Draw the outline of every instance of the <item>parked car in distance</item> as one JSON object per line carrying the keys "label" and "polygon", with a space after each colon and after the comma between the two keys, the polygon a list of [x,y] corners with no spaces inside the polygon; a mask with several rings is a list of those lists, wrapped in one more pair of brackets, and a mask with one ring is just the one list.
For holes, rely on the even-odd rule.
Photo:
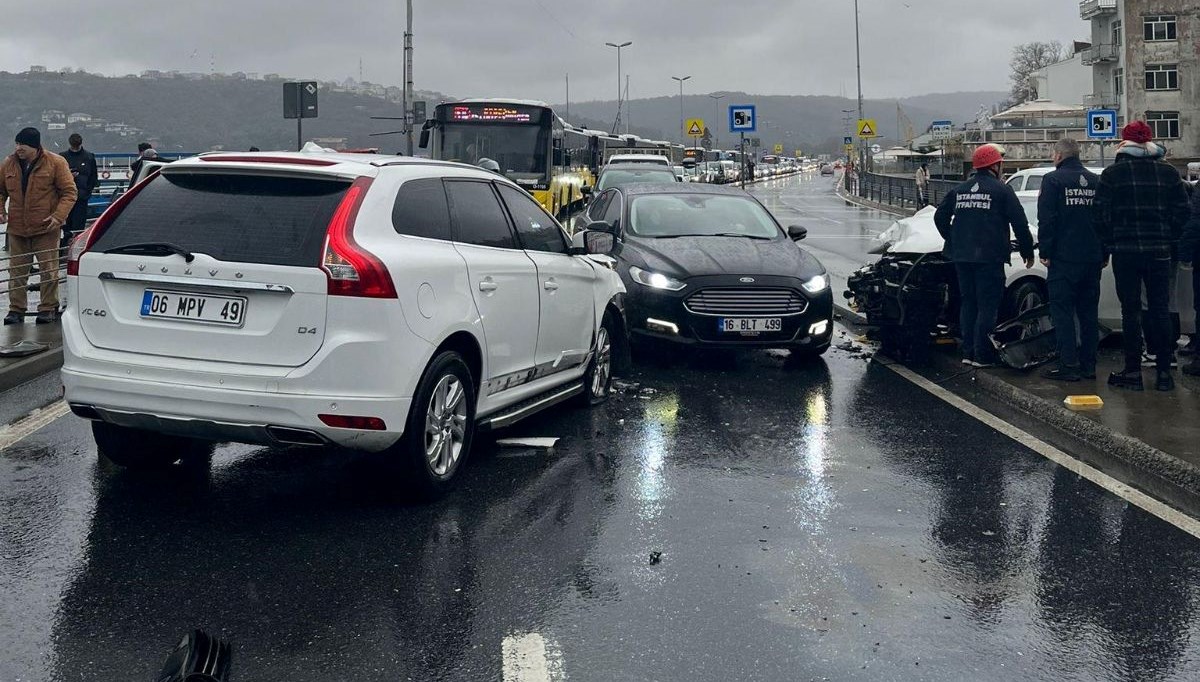
{"label": "parked car in distance", "polygon": [[[1036,199],[1040,190],[1042,181],[1046,175],[1055,170],[1053,166],[1036,167],[1015,172],[1005,182],[1016,191],[1019,197],[1032,197]],[[1087,167],[1088,170],[1098,175],[1102,173],[1103,168],[1097,167]]]}
{"label": "parked car in distance", "polygon": [[652,164],[630,163],[610,163],[603,168],[597,180],[596,193],[615,187],[651,183],[676,183],[680,181],[671,167]]}
{"label": "parked car in distance", "polygon": [[672,165],[670,159],[663,155],[651,154],[615,154],[608,159],[606,165],[619,164],[631,164],[638,163],[664,166],[669,167]]}
{"label": "parked car in distance", "polygon": [[817,356],[828,348],[832,332],[832,298],[825,266],[796,243],[808,233],[802,226],[784,229],[758,201],[740,189],[700,184],[675,185],[631,185],[600,193],[578,226],[584,235],[597,231],[613,234],[617,242],[613,254],[627,291],[626,311],[634,341],[672,343],[698,347],[769,347],[790,349],[794,355]]}
{"label": "parked car in distance", "polygon": [[823,163],[820,167],[820,174],[823,176],[829,175],[830,176],[834,175],[834,166],[829,163]]}
{"label": "parked car in distance", "polygon": [[447,490],[468,457],[476,429],[500,427],[570,399],[594,404],[606,398],[614,353],[624,338],[623,286],[615,272],[593,259],[612,250],[611,235],[585,234],[574,240],[523,189],[506,179],[476,167],[411,158],[307,153],[210,154],[174,162],[127,192],[71,247],[67,268],[68,306],[63,318],[65,399],[75,414],[90,420],[99,453],[126,467],[160,467],[201,454],[214,441],[341,447],[381,454],[400,484],[426,497]]}

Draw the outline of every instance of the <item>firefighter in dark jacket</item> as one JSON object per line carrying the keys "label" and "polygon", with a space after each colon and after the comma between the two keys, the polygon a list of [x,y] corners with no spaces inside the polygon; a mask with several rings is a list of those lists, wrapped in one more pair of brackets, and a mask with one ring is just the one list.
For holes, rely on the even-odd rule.
{"label": "firefighter in dark jacket", "polygon": [[82,147],[83,141],[81,134],[72,133],[69,138],[70,149],[62,154],[68,165],[75,182],[78,194],[75,204],[62,231],[62,245],[66,246],[74,236],[82,232],[86,223],[89,199],[99,185],[98,170],[94,154]]}
{"label": "firefighter in dark jacket", "polygon": [[1149,349],[1156,357],[1156,389],[1163,391],[1174,390],[1174,379],[1170,369],[1174,354],[1169,306],[1173,252],[1177,248],[1181,229],[1188,219],[1190,211],[1188,195],[1178,171],[1162,160],[1158,148],[1152,141],[1152,131],[1144,121],[1132,121],[1122,131],[1123,144],[1118,148],[1115,162],[1102,173],[1096,197],[1096,223],[1105,255],[1111,255],[1115,284],[1122,311],[1122,331],[1125,359],[1124,370],[1110,374],[1108,383],[1115,387],[1143,390],[1141,363],[1143,348],[1141,316],[1141,296],[1144,285],[1149,313],[1148,328],[1153,330],[1150,341],[1158,347]]}
{"label": "firefighter in dark jacket", "polygon": [[978,367],[993,366],[996,361],[995,352],[988,335],[995,326],[1005,284],[1004,266],[1011,261],[1011,234],[1015,234],[1021,256],[1027,269],[1034,265],[1033,240],[1026,215],[1013,189],[1001,181],[1000,175],[1004,151],[996,144],[985,144],[974,152],[972,163],[975,174],[944,197],[935,214],[935,224],[945,243],[944,253],[955,265],[961,297],[960,320],[963,363]]}
{"label": "firefighter in dark jacket", "polygon": [[1074,139],[1061,137],[1055,145],[1054,160],[1057,169],[1043,177],[1038,203],[1038,239],[1041,262],[1048,268],[1047,282],[1058,353],[1058,366],[1042,372],[1045,378],[1075,382],[1083,378],[1094,379],[1099,336],[1098,317],[1101,272],[1106,263],[1093,220],[1095,195],[1099,184],[1099,176],[1085,169],[1079,158],[1080,148]]}

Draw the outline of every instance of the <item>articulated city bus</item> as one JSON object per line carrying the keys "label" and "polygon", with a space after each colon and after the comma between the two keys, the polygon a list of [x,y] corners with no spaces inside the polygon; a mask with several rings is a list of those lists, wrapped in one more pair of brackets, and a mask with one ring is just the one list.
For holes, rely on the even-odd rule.
{"label": "articulated city bus", "polygon": [[479,165],[487,160],[495,161],[502,173],[524,188],[551,214],[563,220],[584,204],[583,187],[595,186],[593,171],[601,157],[597,150],[584,144],[585,154],[571,153],[580,147],[580,136],[575,128],[568,137],[568,127],[546,103],[532,101],[500,99],[472,99],[438,105],[422,132],[420,147],[430,149],[431,158]]}

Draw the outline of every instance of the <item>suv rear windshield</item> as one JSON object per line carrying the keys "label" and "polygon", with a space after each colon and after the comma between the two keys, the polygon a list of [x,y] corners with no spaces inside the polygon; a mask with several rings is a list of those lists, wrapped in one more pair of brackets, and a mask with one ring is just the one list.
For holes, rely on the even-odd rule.
{"label": "suv rear windshield", "polygon": [[175,174],[160,176],[141,189],[98,240],[91,250],[99,252],[129,244],[164,241],[224,261],[290,266],[316,267],[320,264],[328,223],[350,184],[344,180],[223,174]]}

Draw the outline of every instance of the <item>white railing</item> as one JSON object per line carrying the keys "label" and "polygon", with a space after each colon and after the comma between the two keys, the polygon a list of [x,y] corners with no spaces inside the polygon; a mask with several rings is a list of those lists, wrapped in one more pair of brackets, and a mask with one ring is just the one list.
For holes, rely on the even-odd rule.
{"label": "white railing", "polygon": [[1119,48],[1111,44],[1100,44],[1085,49],[1080,52],[1082,64],[1086,66],[1094,64],[1098,62],[1117,61],[1119,54]]}
{"label": "white railing", "polygon": [[1082,19],[1087,20],[1099,15],[1109,12],[1115,12],[1117,8],[1117,0],[1082,0],[1080,3],[1080,15]]}

